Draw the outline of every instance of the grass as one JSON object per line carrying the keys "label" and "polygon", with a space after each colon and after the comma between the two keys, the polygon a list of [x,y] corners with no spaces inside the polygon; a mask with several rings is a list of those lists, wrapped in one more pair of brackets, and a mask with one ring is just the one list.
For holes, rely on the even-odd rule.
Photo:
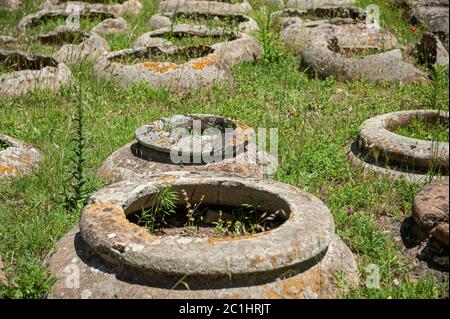
{"label": "grass", "polygon": [[[96,170],[112,152],[133,139],[135,129],[159,118],[175,114],[198,113],[216,114],[238,119],[254,127],[277,127],[279,134],[279,168],[273,179],[299,187],[319,197],[330,209],[335,219],[336,231],[356,255],[362,277],[361,284],[342,297],[351,298],[438,298],[448,295],[448,282],[443,282],[430,275],[417,276],[394,234],[387,232],[385,220],[390,225],[397,225],[410,215],[413,197],[422,186],[400,181],[391,181],[375,175],[367,175],[347,163],[344,147],[351,140],[356,138],[359,125],[367,119],[376,115],[394,111],[430,108],[429,87],[421,84],[396,85],[359,81],[341,83],[332,78],[324,80],[311,79],[298,70],[298,60],[277,47],[259,63],[244,63],[233,67],[237,83],[233,86],[224,86],[183,96],[155,90],[141,84],[125,90],[109,82],[96,80],[89,65],[72,66],[73,77],[82,85],[81,92],[84,113],[85,157],[84,166],[85,188],[92,191],[99,189],[107,183],[96,176]],[[0,132],[23,140],[41,149],[45,155],[41,167],[31,175],[0,182],[0,252],[12,286],[0,288],[0,298],[42,298],[53,283],[47,270],[40,265],[42,260],[64,234],[78,223],[80,210],[68,211],[65,207],[65,188],[67,176],[71,171],[71,160],[74,144],[72,140],[76,125],[78,98],[71,87],[63,87],[60,96],[42,91],[35,91],[23,97],[0,101]],[[396,33],[402,43],[415,43],[419,37],[420,30],[412,32],[409,25],[401,20],[401,13],[388,7],[384,0],[359,1],[363,7],[370,2],[377,3],[381,9],[381,24]],[[153,1],[144,1],[146,8],[139,16],[125,16],[130,26],[128,34],[107,38],[113,49],[128,47],[143,32],[149,31],[146,23],[156,9]],[[0,33],[16,36],[22,41],[28,37],[19,32],[15,26],[22,13],[0,13]],[[378,264],[380,271],[380,289],[369,289],[364,286],[365,270],[369,264]],[[436,87],[438,96],[436,108],[448,110],[448,77]],[[260,3],[256,0],[251,2],[256,9],[249,14],[261,25],[266,25],[267,11]],[[277,33],[266,29],[266,35],[256,35],[265,39],[265,48],[273,48],[277,46]],[[30,13],[39,6],[39,1],[25,1],[25,12]]]}
{"label": "grass", "polygon": [[394,132],[397,134],[408,137],[423,140],[433,141],[448,142],[449,140],[449,131],[448,120],[442,119],[440,118],[436,123],[432,123],[418,119],[414,119],[410,122],[408,126],[399,128]]}

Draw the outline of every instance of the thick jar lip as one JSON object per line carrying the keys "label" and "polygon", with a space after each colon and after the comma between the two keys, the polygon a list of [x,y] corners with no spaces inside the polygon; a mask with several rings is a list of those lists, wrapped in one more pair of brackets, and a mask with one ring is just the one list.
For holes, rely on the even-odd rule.
{"label": "thick jar lip", "polygon": [[13,72],[19,72],[23,71],[30,70],[36,71],[41,70],[47,67],[58,67],[59,63],[53,58],[49,56],[36,55],[32,54],[19,50],[0,50],[0,61],[6,63],[9,61],[20,66],[18,70]]}
{"label": "thick jar lip", "polygon": [[[68,10],[57,8],[50,8],[48,9],[43,9],[30,14],[23,17],[19,23],[18,28],[22,30],[26,30],[34,25],[38,24],[43,20],[63,17],[67,17],[72,13]],[[102,21],[110,18],[117,18],[118,16],[110,12],[97,10],[84,7],[82,7],[79,14],[81,18],[99,17]]]}
{"label": "thick jar lip", "polygon": [[435,158],[440,162],[446,162],[448,168],[449,146],[449,142],[436,142],[417,139],[399,135],[393,132],[396,128],[406,126],[414,118],[430,119],[438,116],[448,119],[449,113],[445,111],[433,110],[409,110],[405,111],[393,112],[379,115],[367,120],[360,126],[359,133],[359,139],[363,148],[370,147],[374,148],[383,155],[392,157],[398,161],[403,162],[414,162],[422,167],[427,168],[431,160]]}
{"label": "thick jar lip", "polygon": [[[263,273],[294,266],[300,266],[320,257],[326,251],[334,233],[334,223],[330,212],[322,202],[310,194],[294,187],[271,180],[249,179],[231,176],[213,176],[183,172],[168,172],[158,176],[120,182],[109,186],[93,195],[89,203],[83,211],[80,224],[81,234],[86,243],[105,260],[114,264],[127,265],[141,272],[181,275],[192,275],[202,277],[225,275],[240,275],[254,273]],[[126,214],[137,200],[145,198],[165,186],[180,187],[184,185],[195,185],[209,190],[215,189],[220,191],[209,193],[220,198],[221,190],[246,188],[251,192],[264,192],[265,196],[273,196],[271,201],[283,202],[290,210],[288,219],[281,225],[273,230],[252,236],[229,239],[200,238],[176,236],[153,236],[145,229],[131,222],[126,218]]]}

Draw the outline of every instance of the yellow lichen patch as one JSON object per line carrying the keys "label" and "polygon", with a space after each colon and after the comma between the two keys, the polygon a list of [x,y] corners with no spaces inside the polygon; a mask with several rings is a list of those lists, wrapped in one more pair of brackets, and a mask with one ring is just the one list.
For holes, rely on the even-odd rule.
{"label": "yellow lichen patch", "polygon": [[201,70],[205,68],[207,66],[218,61],[220,58],[220,56],[218,55],[214,55],[207,57],[199,61],[192,63],[192,68],[196,69],[197,70]]}
{"label": "yellow lichen patch", "polygon": [[12,166],[0,166],[0,175],[8,175],[12,174],[16,171],[16,167]]}
{"label": "yellow lichen patch", "polygon": [[145,68],[150,69],[152,72],[157,73],[162,73],[167,72],[167,71],[176,69],[177,65],[178,64],[173,63],[167,64],[165,65],[161,63],[155,62],[147,62],[143,64]]}
{"label": "yellow lichen patch", "polygon": [[241,296],[239,294],[235,293],[231,294],[225,297],[227,299],[241,299]]}
{"label": "yellow lichen patch", "polygon": [[323,290],[328,286],[328,282],[322,278],[320,269],[309,269],[301,278],[297,276],[282,280],[279,280],[280,289],[277,291],[271,288],[267,289],[265,294],[266,298],[271,299],[296,299],[300,298],[303,291],[307,289],[309,293],[313,293],[317,294],[319,298],[324,296],[320,295]]}
{"label": "yellow lichen patch", "polygon": [[256,265],[260,264],[265,260],[261,257],[259,256],[255,256],[257,257],[250,263],[250,267],[254,268]]}
{"label": "yellow lichen patch", "polygon": [[88,226],[86,230],[96,234],[94,236],[104,237],[113,233],[115,237],[109,239],[112,245],[123,246],[128,242],[135,242],[149,243],[159,238],[160,237],[151,235],[146,229],[128,221],[123,210],[119,205],[111,203],[103,203],[99,204],[90,204],[85,210],[82,215],[82,224]]}
{"label": "yellow lichen patch", "polygon": [[176,182],[178,178],[175,176],[168,175],[158,179],[158,182],[162,184],[171,184]]}
{"label": "yellow lichen patch", "polygon": [[255,132],[252,130],[250,130],[250,126],[249,126],[245,124],[239,124],[236,128],[236,136],[233,136],[233,145],[237,145],[248,141],[250,140],[252,136],[251,134]]}
{"label": "yellow lichen patch", "polygon": [[214,244],[222,242],[232,241],[236,240],[247,239],[255,238],[259,236],[264,233],[258,233],[258,234],[246,236],[234,237],[215,238],[211,237],[208,238],[208,243],[210,244]]}
{"label": "yellow lichen patch", "polygon": [[98,204],[92,204],[86,207],[84,214],[89,215],[101,214],[106,213],[124,214],[123,209],[119,206],[115,204],[109,203],[102,203]]}

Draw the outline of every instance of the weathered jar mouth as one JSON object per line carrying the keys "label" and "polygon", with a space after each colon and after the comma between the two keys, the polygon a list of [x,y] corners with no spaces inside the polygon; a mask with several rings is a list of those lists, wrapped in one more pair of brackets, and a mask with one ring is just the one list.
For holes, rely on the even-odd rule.
{"label": "weathered jar mouth", "polygon": [[170,41],[171,40],[176,39],[191,38],[195,37],[207,39],[213,39],[219,41],[231,41],[235,40],[239,38],[238,33],[234,31],[224,30],[216,30],[205,32],[202,30],[189,31],[177,30],[167,31],[157,30],[153,32],[153,38],[163,38]]}
{"label": "weathered jar mouth", "polygon": [[[42,11],[42,14],[38,15],[28,20],[26,24],[22,24],[20,28],[28,28],[38,26],[44,23],[49,20],[62,18],[66,18],[72,14],[70,10],[50,10],[46,11]],[[83,19],[96,20],[94,19],[104,20],[112,18],[116,18],[117,16],[111,13],[102,11],[86,10],[87,9],[80,11],[80,18]]]}
{"label": "weathered jar mouth", "polygon": [[[328,8],[318,8],[302,10],[296,9],[287,9],[283,10],[280,14],[284,17],[298,17],[303,19],[312,21],[316,20],[333,19],[339,18],[342,19],[349,19],[354,20],[363,21],[367,18],[367,13],[363,10],[359,8],[353,7],[330,7]],[[341,22],[344,23],[344,21]]]}
{"label": "weathered jar mouth", "polygon": [[189,114],[187,115],[175,115],[169,118],[165,118],[155,121],[137,129],[135,135],[138,142],[141,146],[160,152],[168,154],[176,154],[189,156],[189,161],[193,155],[202,157],[215,155],[224,158],[231,157],[244,150],[252,138],[254,133],[249,127],[238,122],[225,117],[205,114]]}
{"label": "weathered jar mouth", "polygon": [[409,125],[413,119],[419,119],[423,121],[435,122],[439,120],[448,122],[448,112],[435,110],[411,110],[388,113],[380,115],[367,120],[360,126],[358,142],[352,146],[353,151],[358,157],[363,158],[365,162],[378,165],[377,163],[381,162],[390,167],[400,172],[419,173],[427,174],[431,169],[444,175],[448,175],[449,142],[445,142],[424,140],[412,138],[394,133],[395,130]]}
{"label": "weathered jar mouth", "polygon": [[206,13],[202,13],[196,12],[192,13],[180,12],[176,12],[171,15],[171,19],[178,18],[183,18],[195,20],[196,19],[202,19],[223,20],[229,22],[241,23],[248,22],[249,20],[245,15],[241,14],[226,14]]}
{"label": "weathered jar mouth", "polygon": [[[172,187],[168,189],[173,197],[172,204],[174,208],[171,213],[158,211],[166,214],[164,222],[156,229],[147,229],[154,234],[168,233],[168,235],[174,234],[186,235],[190,237],[210,237],[210,240],[217,240],[236,239],[263,233],[278,228],[289,218],[290,208],[286,202],[270,193],[244,186],[239,189],[232,187],[224,188],[220,185],[200,185],[192,184]],[[139,221],[146,209],[153,213],[161,206],[161,192],[146,196],[135,201],[125,210],[128,220],[143,227],[144,223]],[[215,234],[211,232],[219,220],[223,221],[223,227],[232,227],[231,231],[221,234]],[[192,209],[192,221],[189,220],[189,209]],[[216,196],[206,196],[206,194],[220,194],[220,198]],[[229,198],[229,201],[224,201],[223,198]],[[169,201],[165,197],[162,201]],[[140,207],[134,211],[133,207]],[[210,216],[214,214],[221,216]],[[242,196],[243,192],[247,196]]]}
{"label": "weathered jar mouth", "polygon": [[58,62],[54,58],[28,54],[24,52],[16,51],[0,51],[0,65],[9,69],[13,71],[30,70],[38,70],[42,69],[46,67],[58,67]]}
{"label": "weathered jar mouth", "polygon": [[[127,268],[132,274],[141,276],[151,281],[150,285],[174,284],[183,276],[193,280],[191,289],[198,289],[205,286],[226,287],[235,285],[242,286],[270,281],[291,270],[301,271],[307,269],[321,260],[328,248],[334,228],[331,215],[326,207],[313,196],[293,187],[272,181],[247,179],[235,177],[210,177],[206,175],[170,172],[156,177],[132,181],[125,181],[112,185],[93,195],[91,204],[84,209],[80,223],[81,235],[88,245],[107,262]],[[250,236],[231,238],[191,237],[181,236],[155,236],[150,234],[148,230],[129,221],[126,216],[146,207],[151,207],[157,193],[165,186],[170,186],[179,193],[184,188],[192,202],[199,201],[203,195],[203,201],[209,204],[235,206],[257,200],[264,209],[272,211],[283,209],[287,218],[284,223],[270,231]]]}
{"label": "weathered jar mouth", "polygon": [[394,133],[397,129],[406,127],[410,125],[413,120],[418,120],[425,123],[434,125],[438,122],[443,122],[447,123],[447,130],[448,126],[449,117],[447,112],[443,111],[444,112],[425,112],[427,113],[419,112],[413,112],[407,117],[400,119],[389,119],[384,121],[386,129]]}
{"label": "weathered jar mouth", "polygon": [[112,55],[109,59],[109,61],[124,64],[131,64],[144,63],[144,67],[146,67],[146,63],[169,62],[175,61],[177,64],[181,64],[197,58],[205,57],[210,54],[214,53],[214,49],[208,46],[200,45],[195,45],[193,46],[188,46],[174,49],[167,52],[156,46],[152,46],[138,49],[121,51],[120,54]]}
{"label": "weathered jar mouth", "polygon": [[59,31],[47,33],[47,34],[38,35],[38,40],[43,44],[61,46],[65,44],[75,44],[77,45],[82,43],[85,39],[89,38],[90,34],[82,30],[78,29],[67,29]]}

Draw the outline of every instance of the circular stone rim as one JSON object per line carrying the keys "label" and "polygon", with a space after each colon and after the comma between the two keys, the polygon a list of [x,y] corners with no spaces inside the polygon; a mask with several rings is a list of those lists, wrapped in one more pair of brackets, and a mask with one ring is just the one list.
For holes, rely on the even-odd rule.
{"label": "circular stone rim", "polygon": [[[367,173],[379,174],[391,180],[394,180],[398,178],[403,178],[408,182],[415,183],[423,181],[425,178],[429,178],[431,176],[429,174],[412,171],[407,171],[397,170],[395,165],[391,167],[383,165],[378,165],[375,163],[366,162],[365,160],[357,155],[362,151],[358,147],[356,142],[351,142],[345,146],[345,151],[347,159],[353,166],[360,167]],[[431,177],[434,180],[440,180],[445,178],[449,176],[443,175],[436,175]],[[357,152],[353,151],[355,147]]]}
{"label": "circular stone rim", "polygon": [[[162,13],[167,12],[172,12],[175,10],[178,12],[188,12],[201,13],[220,12],[217,10],[222,9],[223,14],[248,14],[253,9],[250,3],[246,0],[242,0],[238,3],[234,3],[217,0],[179,0],[175,1],[171,0],[161,0],[158,5],[158,11]],[[207,8],[202,7],[203,3],[207,3],[211,6],[207,6]]]}
{"label": "circular stone rim", "polygon": [[[449,142],[435,142],[417,139],[399,135],[391,131],[386,128],[388,122],[397,120],[402,117],[408,117],[411,119],[415,117],[426,118],[434,116],[439,116],[449,118],[449,113],[445,111],[441,111],[428,109],[429,110],[412,110],[393,112],[379,115],[369,119],[362,123],[359,129],[359,140],[363,148],[367,149],[371,145],[376,145],[376,149],[384,155],[391,157],[400,162],[410,161],[414,161],[414,165],[421,168],[429,168],[429,160],[432,156],[431,151],[433,145],[437,145],[437,149],[440,150],[438,157],[443,157],[437,161],[441,162],[446,162],[448,168],[449,146]],[[405,145],[400,152],[391,145]],[[424,155],[418,154],[419,152]]]}
{"label": "circular stone rim", "polygon": [[[161,147],[154,143],[160,139],[151,139],[150,135],[160,136],[162,129],[158,129],[151,125],[157,125],[162,122],[169,123],[171,118],[178,117],[187,118],[198,117],[205,118],[212,117],[218,119],[222,119],[228,121],[236,126],[232,133],[236,135],[235,143],[233,143],[233,147],[239,148],[243,147],[245,143],[251,139],[245,133],[249,126],[243,124],[236,120],[234,120],[224,116],[209,114],[176,114],[169,117],[165,117],[154,121],[146,125],[142,126],[135,130],[135,137],[138,143],[143,146],[151,149],[166,153],[171,153],[172,148]],[[203,147],[203,143],[210,142],[202,136],[200,139]],[[191,149],[190,153],[191,155],[195,154]],[[220,147],[219,151],[223,149]]]}
{"label": "circular stone rim", "polygon": [[[234,275],[264,272],[287,267],[301,265],[317,258],[326,251],[334,234],[334,221],[328,208],[316,197],[292,186],[271,180],[254,179],[231,176],[212,176],[182,172],[167,172],[155,177],[123,181],[109,186],[94,194],[82,213],[80,224],[81,235],[88,245],[105,260],[112,263],[129,265],[135,269],[155,273],[194,275],[198,277],[223,274]],[[235,186],[246,186],[260,191],[269,192],[286,202],[291,211],[288,219],[281,225],[273,230],[250,236],[234,238],[190,238],[179,236],[153,236],[144,228],[130,222],[126,217],[125,210],[138,199],[155,192],[166,186],[180,186],[193,184]],[[166,252],[179,252],[171,258]],[[203,261],[214,259],[213,266]]]}

